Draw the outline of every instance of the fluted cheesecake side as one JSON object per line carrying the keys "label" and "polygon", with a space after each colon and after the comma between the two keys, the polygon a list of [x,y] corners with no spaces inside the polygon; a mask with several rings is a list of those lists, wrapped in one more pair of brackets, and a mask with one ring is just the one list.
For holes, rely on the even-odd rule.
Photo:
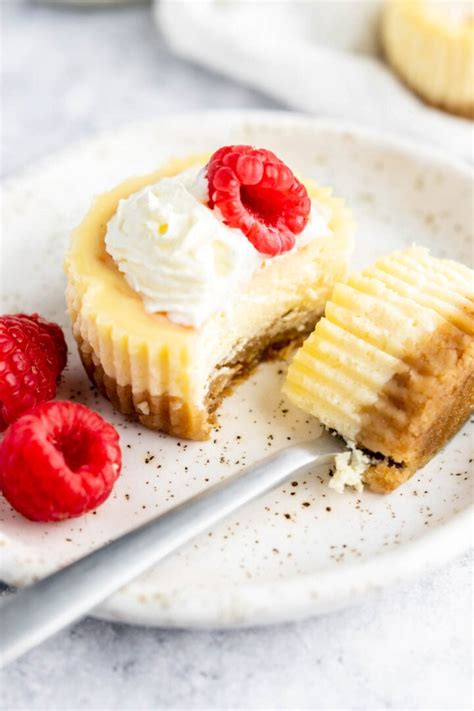
{"label": "fluted cheesecake side", "polygon": [[442,13],[438,16],[429,7],[429,3],[424,0],[389,0],[386,4],[382,21],[382,38],[385,54],[392,67],[408,86],[429,103],[455,114],[474,119],[474,14],[457,22],[451,22],[449,16],[450,2],[439,3],[439,11],[447,14],[443,19]]}
{"label": "fluted cheesecake side", "polygon": [[425,249],[414,247],[379,260],[375,265],[349,277],[347,284],[336,285],[324,315],[289,367],[285,390],[292,401],[321,420],[327,426],[382,460],[365,472],[365,481],[375,491],[390,491],[404,481],[426,462],[456,431],[472,410],[474,403],[474,273],[465,266],[450,261],[435,259]]}

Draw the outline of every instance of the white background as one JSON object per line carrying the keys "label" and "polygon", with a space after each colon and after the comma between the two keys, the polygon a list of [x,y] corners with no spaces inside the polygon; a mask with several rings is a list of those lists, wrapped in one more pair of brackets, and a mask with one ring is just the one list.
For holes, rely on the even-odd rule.
{"label": "white background", "polygon": [[[219,709],[223,708],[394,709],[468,709],[471,705],[472,555],[421,581],[370,599],[362,606],[306,622],[266,629],[229,632],[169,632],[87,620],[63,633],[3,671],[0,677],[0,703],[3,709]],[[203,108],[285,108],[270,99],[173,57],[156,33],[146,6],[108,10],[78,10],[40,6],[24,2],[2,2],[2,149],[1,170],[8,177],[40,157],[99,130],[180,110]]]}

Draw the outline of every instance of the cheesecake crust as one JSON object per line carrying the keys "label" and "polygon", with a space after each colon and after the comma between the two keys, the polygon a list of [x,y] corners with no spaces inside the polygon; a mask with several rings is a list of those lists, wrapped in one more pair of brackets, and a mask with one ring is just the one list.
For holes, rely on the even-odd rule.
{"label": "cheesecake crust", "polygon": [[113,378],[107,375],[91,345],[77,331],[75,334],[80,356],[85,369],[91,381],[119,412],[135,419],[149,429],[192,440],[206,440],[217,423],[215,412],[226,395],[230,393],[233,387],[247,377],[260,362],[286,356],[288,352],[300,346],[322,315],[322,310],[299,311],[293,310],[276,321],[263,333],[250,340],[230,358],[217,364],[211,377],[203,409],[199,408],[181,398],[167,394],[153,395],[146,391],[134,393],[130,384],[121,385]]}
{"label": "cheesecake crust", "polygon": [[409,478],[435,455],[459,429],[474,409],[474,338],[447,322],[420,344],[418,352],[405,358],[403,370],[395,374],[382,390],[376,402],[365,410],[362,419],[362,427],[357,437],[358,446],[385,456],[384,460],[368,469],[364,475],[364,480],[372,490],[382,493],[390,492]]}

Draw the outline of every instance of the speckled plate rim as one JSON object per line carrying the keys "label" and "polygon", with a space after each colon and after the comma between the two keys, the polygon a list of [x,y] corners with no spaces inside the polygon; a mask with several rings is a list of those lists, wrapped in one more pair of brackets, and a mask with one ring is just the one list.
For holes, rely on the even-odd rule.
{"label": "speckled plate rim", "polygon": [[[136,594],[130,586],[120,591],[93,612],[93,616],[110,621],[126,621],[132,624],[181,628],[227,628],[259,626],[298,620],[330,612],[355,604],[388,587],[414,579],[435,569],[465,552],[472,544],[473,507],[469,506],[447,522],[397,549],[385,554],[380,554],[360,564],[348,564],[344,567],[321,571],[313,575],[302,575],[269,584],[242,584],[231,591],[227,586],[220,591],[219,607],[207,605],[205,589],[187,589],[187,604],[181,607],[179,621],[168,608],[167,600],[153,592]],[[181,597],[178,589],[173,599],[173,608]],[[159,619],[157,619],[157,606],[159,606]]]}
{"label": "speckled plate rim", "polygon": [[472,154],[472,163],[435,146],[428,143],[418,144],[412,139],[401,137],[394,132],[381,130],[345,120],[318,118],[296,112],[253,109],[236,110],[214,109],[165,114],[153,120],[148,120],[122,125],[96,132],[92,137],[77,140],[69,146],[51,152],[42,158],[36,159],[31,166],[26,166],[4,177],[0,183],[1,192],[13,188],[15,183],[24,181],[40,173],[48,167],[75,154],[80,150],[88,150],[107,140],[113,141],[119,136],[124,137],[128,132],[132,134],[150,127],[163,127],[165,131],[167,124],[175,128],[180,124],[220,121],[226,116],[232,123],[258,123],[273,124],[279,127],[290,127],[313,128],[321,131],[328,130],[355,134],[364,141],[403,153],[412,158],[417,157],[434,164],[459,171],[468,179],[474,179],[474,150]]}
{"label": "speckled plate rim", "polygon": [[[459,556],[472,545],[472,525],[474,508],[471,504],[442,524],[396,549],[357,564],[347,564],[340,568],[320,571],[313,575],[297,575],[288,580],[268,583],[243,583],[234,588],[226,586],[219,589],[218,606],[214,595],[210,604],[205,585],[175,590],[165,595],[147,589],[142,580],[139,587],[132,583],[116,593],[92,613],[94,617],[140,625],[182,628],[228,628],[270,624],[299,619],[335,610],[365,599],[367,595],[426,573]],[[160,125],[165,132],[167,123],[175,128],[178,123],[220,120],[225,116],[233,122],[272,124],[281,127],[287,126],[354,133],[361,140],[384,149],[398,152],[410,159],[419,159],[435,167],[460,173],[465,179],[472,180],[474,174],[469,165],[439,149],[417,144],[390,134],[346,122],[317,119],[291,112],[251,111],[227,111],[218,110],[170,114],[155,120],[107,131],[50,155],[2,182],[2,193],[79,150],[86,150],[118,135],[125,137],[128,132],[134,133],[142,127]],[[0,532],[0,578],[8,583],[14,581],[24,547]]]}

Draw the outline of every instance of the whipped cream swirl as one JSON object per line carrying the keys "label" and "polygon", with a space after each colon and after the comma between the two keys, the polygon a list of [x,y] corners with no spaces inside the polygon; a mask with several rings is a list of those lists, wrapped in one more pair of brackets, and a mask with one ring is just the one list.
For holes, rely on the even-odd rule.
{"label": "whipped cream swirl", "polygon": [[[108,223],[105,239],[106,249],[132,289],[142,296],[145,310],[150,313],[165,313],[171,321],[187,326],[200,327],[214,312],[227,310],[235,298],[256,271],[264,266],[268,258],[260,254],[240,230],[228,227],[223,223],[218,210],[207,207],[207,181],[198,169],[190,169],[176,176],[165,178],[120,201],[116,213]],[[329,234],[328,217],[319,211],[313,212],[304,231],[298,236],[296,247],[303,246],[316,237]]]}

